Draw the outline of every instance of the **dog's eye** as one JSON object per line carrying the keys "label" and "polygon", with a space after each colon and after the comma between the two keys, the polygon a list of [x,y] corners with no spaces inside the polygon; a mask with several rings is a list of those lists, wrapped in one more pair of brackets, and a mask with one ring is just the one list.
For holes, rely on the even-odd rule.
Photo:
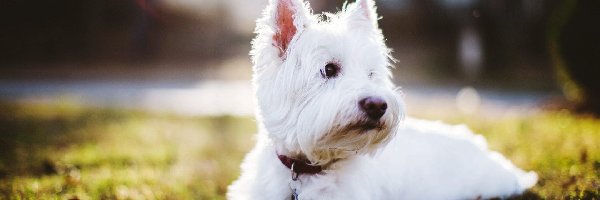
{"label": "dog's eye", "polygon": [[322,75],[327,78],[333,78],[337,76],[339,71],[339,67],[336,64],[330,63],[329,62],[321,72]]}

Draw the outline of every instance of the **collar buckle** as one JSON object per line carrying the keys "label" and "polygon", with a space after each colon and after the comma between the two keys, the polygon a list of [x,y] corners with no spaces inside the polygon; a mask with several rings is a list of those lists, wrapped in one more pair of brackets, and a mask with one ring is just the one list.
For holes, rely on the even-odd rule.
{"label": "collar buckle", "polygon": [[299,176],[299,172],[298,174],[295,170],[294,172],[294,167],[296,162],[292,162],[290,169],[291,171],[291,177],[293,181],[297,181]]}

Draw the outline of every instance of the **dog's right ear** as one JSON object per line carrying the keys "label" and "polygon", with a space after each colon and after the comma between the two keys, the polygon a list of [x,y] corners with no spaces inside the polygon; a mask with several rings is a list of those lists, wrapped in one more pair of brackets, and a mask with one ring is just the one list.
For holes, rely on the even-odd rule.
{"label": "dog's right ear", "polygon": [[357,0],[351,7],[349,11],[348,15],[353,27],[356,28],[364,27],[372,29],[378,29],[378,24],[377,22],[378,18],[375,5],[374,0]]}
{"label": "dog's right ear", "polygon": [[[263,19],[259,23],[258,34],[269,34],[269,36],[263,35],[272,38],[272,45],[279,50],[279,57],[283,59],[285,58],[289,46],[296,34],[301,32],[301,30],[307,27],[310,21],[310,12],[308,8],[308,4],[303,3],[303,0],[270,0],[269,5],[264,12]],[[259,30],[267,27],[259,27],[267,25],[271,31]]]}

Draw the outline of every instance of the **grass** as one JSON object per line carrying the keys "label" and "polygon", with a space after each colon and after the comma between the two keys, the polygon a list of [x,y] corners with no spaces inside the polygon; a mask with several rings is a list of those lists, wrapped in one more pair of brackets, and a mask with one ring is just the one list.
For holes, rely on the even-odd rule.
{"label": "grass", "polygon": [[0,199],[223,199],[227,186],[238,174],[239,163],[245,152],[252,146],[252,136],[255,131],[254,119],[248,118],[219,117],[215,118],[193,118],[98,109],[89,109],[67,105],[59,106],[14,105],[2,106],[2,110],[10,111],[0,114],[0,126],[3,134],[0,143]]}
{"label": "grass", "polygon": [[[223,199],[227,187],[239,174],[238,166],[243,156],[254,145],[253,135],[256,130],[254,119],[241,117],[186,117],[104,109],[87,108],[70,105],[0,104],[0,127],[0,199]],[[549,111],[527,116],[509,116],[492,118],[461,116],[456,117],[425,115],[419,117],[441,119],[453,123],[466,123],[476,131],[486,136],[492,149],[502,152],[520,167],[538,172],[541,181],[522,198],[567,199],[600,199],[600,120],[591,117],[574,115],[566,111],[553,112]]]}

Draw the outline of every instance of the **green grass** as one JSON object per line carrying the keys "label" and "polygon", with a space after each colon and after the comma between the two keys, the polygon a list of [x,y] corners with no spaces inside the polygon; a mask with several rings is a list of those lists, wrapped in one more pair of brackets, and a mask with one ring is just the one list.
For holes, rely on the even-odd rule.
{"label": "green grass", "polygon": [[66,199],[76,197],[80,199],[223,199],[228,184],[237,177],[239,163],[245,152],[252,146],[255,127],[253,118],[236,118],[232,117],[202,118],[182,117],[98,109],[89,109],[66,105],[61,106],[5,105],[0,109],[8,111],[0,115],[0,124],[2,136],[0,143],[0,199]]}
{"label": "green grass", "polygon": [[[0,116],[0,199],[224,199],[226,188],[239,174],[238,166],[243,156],[253,145],[256,128],[254,118],[232,117],[187,117],[115,110],[87,108],[69,105],[2,104]],[[485,134],[491,148],[503,153],[520,167],[538,172],[541,181],[524,198],[571,199],[600,199],[600,120],[591,117],[575,115],[565,111],[547,112],[526,116],[510,116],[490,118],[479,116],[463,116],[453,117],[422,114],[421,117],[442,119],[452,123],[466,123],[477,132]]]}

